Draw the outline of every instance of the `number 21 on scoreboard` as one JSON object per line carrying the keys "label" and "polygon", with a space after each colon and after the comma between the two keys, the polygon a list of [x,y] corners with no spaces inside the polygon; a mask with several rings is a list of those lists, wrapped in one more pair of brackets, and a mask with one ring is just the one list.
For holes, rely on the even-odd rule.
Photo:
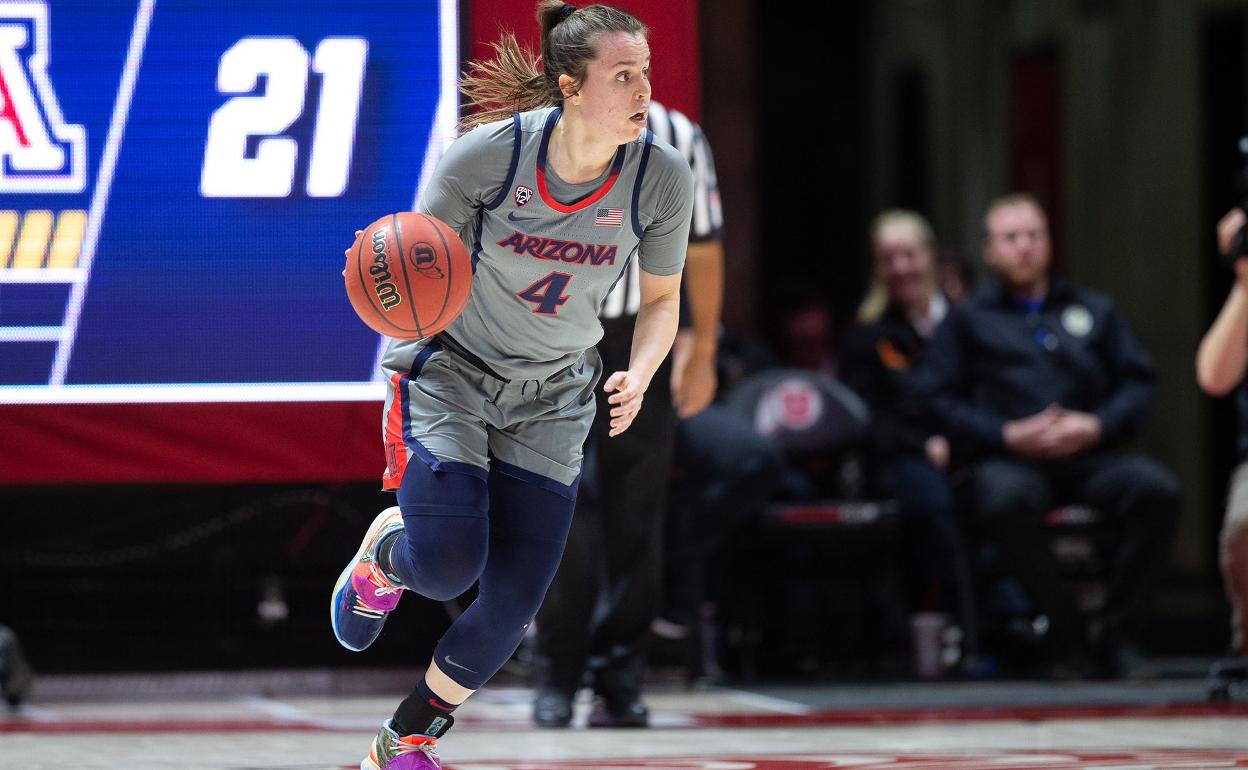
{"label": "number 21 on scoreboard", "polygon": [[[310,70],[321,76],[321,87],[307,167],[306,194],[313,197],[337,197],[344,193],[348,181],[368,46],[366,39],[333,37],[321,40],[312,55],[293,37],[249,37],[238,41],[221,56],[217,77],[217,90],[224,94],[245,94],[229,99],[213,113],[209,126],[200,183],[202,197],[286,197],[291,194],[300,146],[294,138],[282,135],[305,111]],[[263,93],[252,96],[261,75],[267,78]],[[257,137],[253,157],[246,157],[250,137]]]}

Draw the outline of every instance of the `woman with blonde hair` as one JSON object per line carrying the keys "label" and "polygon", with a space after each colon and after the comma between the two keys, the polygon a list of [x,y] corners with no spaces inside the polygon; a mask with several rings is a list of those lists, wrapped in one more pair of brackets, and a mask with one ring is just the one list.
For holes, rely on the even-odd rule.
{"label": "woman with blonde hair", "polygon": [[[841,378],[869,404],[873,417],[869,453],[870,477],[873,493],[899,501],[903,518],[903,547],[908,601],[912,612],[942,610],[949,603],[943,594],[966,587],[964,548],[954,518],[954,504],[946,473],[950,460],[950,443],[936,431],[933,419],[914,386],[915,373],[929,339],[948,311],[948,302],[940,291],[935,239],[930,224],[917,212],[899,209],[882,212],[871,224],[873,281],[858,311],[858,325],[848,333],[840,359]],[[958,600],[965,608],[970,598],[965,593]]]}

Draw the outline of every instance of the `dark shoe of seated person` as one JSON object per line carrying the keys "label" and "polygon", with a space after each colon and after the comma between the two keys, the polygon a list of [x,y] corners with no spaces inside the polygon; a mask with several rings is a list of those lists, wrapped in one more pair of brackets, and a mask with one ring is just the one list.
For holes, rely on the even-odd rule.
{"label": "dark shoe of seated person", "polygon": [[1045,670],[1044,677],[1053,682],[1074,682],[1087,680],[1092,677],[1094,670],[1090,665],[1080,663],[1064,662],[1058,662],[1051,665]]}
{"label": "dark shoe of seated person", "polygon": [[588,719],[589,727],[624,728],[643,728],[649,726],[649,711],[639,698],[619,700],[598,695]]}
{"label": "dark shoe of seated person", "polygon": [[573,706],[574,694],[561,689],[550,687],[543,687],[536,691],[533,708],[533,721],[536,726],[544,728],[565,728],[569,726],[573,717]]}
{"label": "dark shoe of seated person", "polygon": [[1044,674],[1050,681],[1069,682],[1098,678],[1101,669],[1093,653],[1086,645],[1076,644],[1068,644],[1051,651],[1048,666]]}
{"label": "dark shoe of seated person", "polygon": [[1216,679],[1225,679],[1229,681],[1241,682],[1248,681],[1248,654],[1232,646],[1228,651],[1226,656],[1213,662],[1210,668],[1210,676]]}
{"label": "dark shoe of seated person", "polygon": [[1098,677],[1111,680],[1148,681],[1159,678],[1160,672],[1154,663],[1137,647],[1130,645],[1120,645],[1098,651],[1096,672]]}
{"label": "dark shoe of seated person", "polygon": [[11,707],[16,708],[29,697],[33,682],[33,671],[24,656],[16,634],[7,627],[0,625],[0,692]]}

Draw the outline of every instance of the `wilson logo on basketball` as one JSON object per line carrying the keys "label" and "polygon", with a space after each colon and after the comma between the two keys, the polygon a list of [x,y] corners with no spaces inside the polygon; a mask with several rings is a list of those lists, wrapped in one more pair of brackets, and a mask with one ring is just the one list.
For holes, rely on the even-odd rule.
{"label": "wilson logo on basketball", "polygon": [[418,242],[409,249],[408,257],[409,263],[413,265],[417,273],[425,277],[442,280],[445,276],[441,268],[437,266],[437,253],[430,244],[423,242]]}
{"label": "wilson logo on basketball", "polygon": [[401,298],[392,279],[387,251],[386,234],[384,230],[375,230],[372,235],[372,245],[374,264],[369,267],[369,272],[372,276],[375,284],[374,290],[380,303],[387,312],[401,303]]}

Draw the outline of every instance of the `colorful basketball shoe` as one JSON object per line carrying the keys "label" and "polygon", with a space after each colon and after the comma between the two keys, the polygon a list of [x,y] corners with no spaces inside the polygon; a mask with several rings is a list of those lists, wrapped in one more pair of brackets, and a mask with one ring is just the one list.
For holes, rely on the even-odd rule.
{"label": "colorful basketball shoe", "polygon": [[388,614],[398,605],[404,587],[391,579],[382,571],[377,559],[378,544],[388,535],[403,529],[402,516],[399,507],[391,507],[383,511],[375,518],[365,535],[358,551],[341,574],[334,588],[331,603],[331,622],[336,637],[343,646],[352,651],[363,651],[378,637]]}
{"label": "colorful basketball shoe", "polygon": [[[437,738],[429,735],[416,735],[400,736],[392,727],[388,720],[382,727],[374,740],[368,756],[361,763],[360,770],[441,770],[441,764],[436,748]],[[443,733],[450,727],[451,717],[447,715],[445,724],[441,725],[438,732]]]}

